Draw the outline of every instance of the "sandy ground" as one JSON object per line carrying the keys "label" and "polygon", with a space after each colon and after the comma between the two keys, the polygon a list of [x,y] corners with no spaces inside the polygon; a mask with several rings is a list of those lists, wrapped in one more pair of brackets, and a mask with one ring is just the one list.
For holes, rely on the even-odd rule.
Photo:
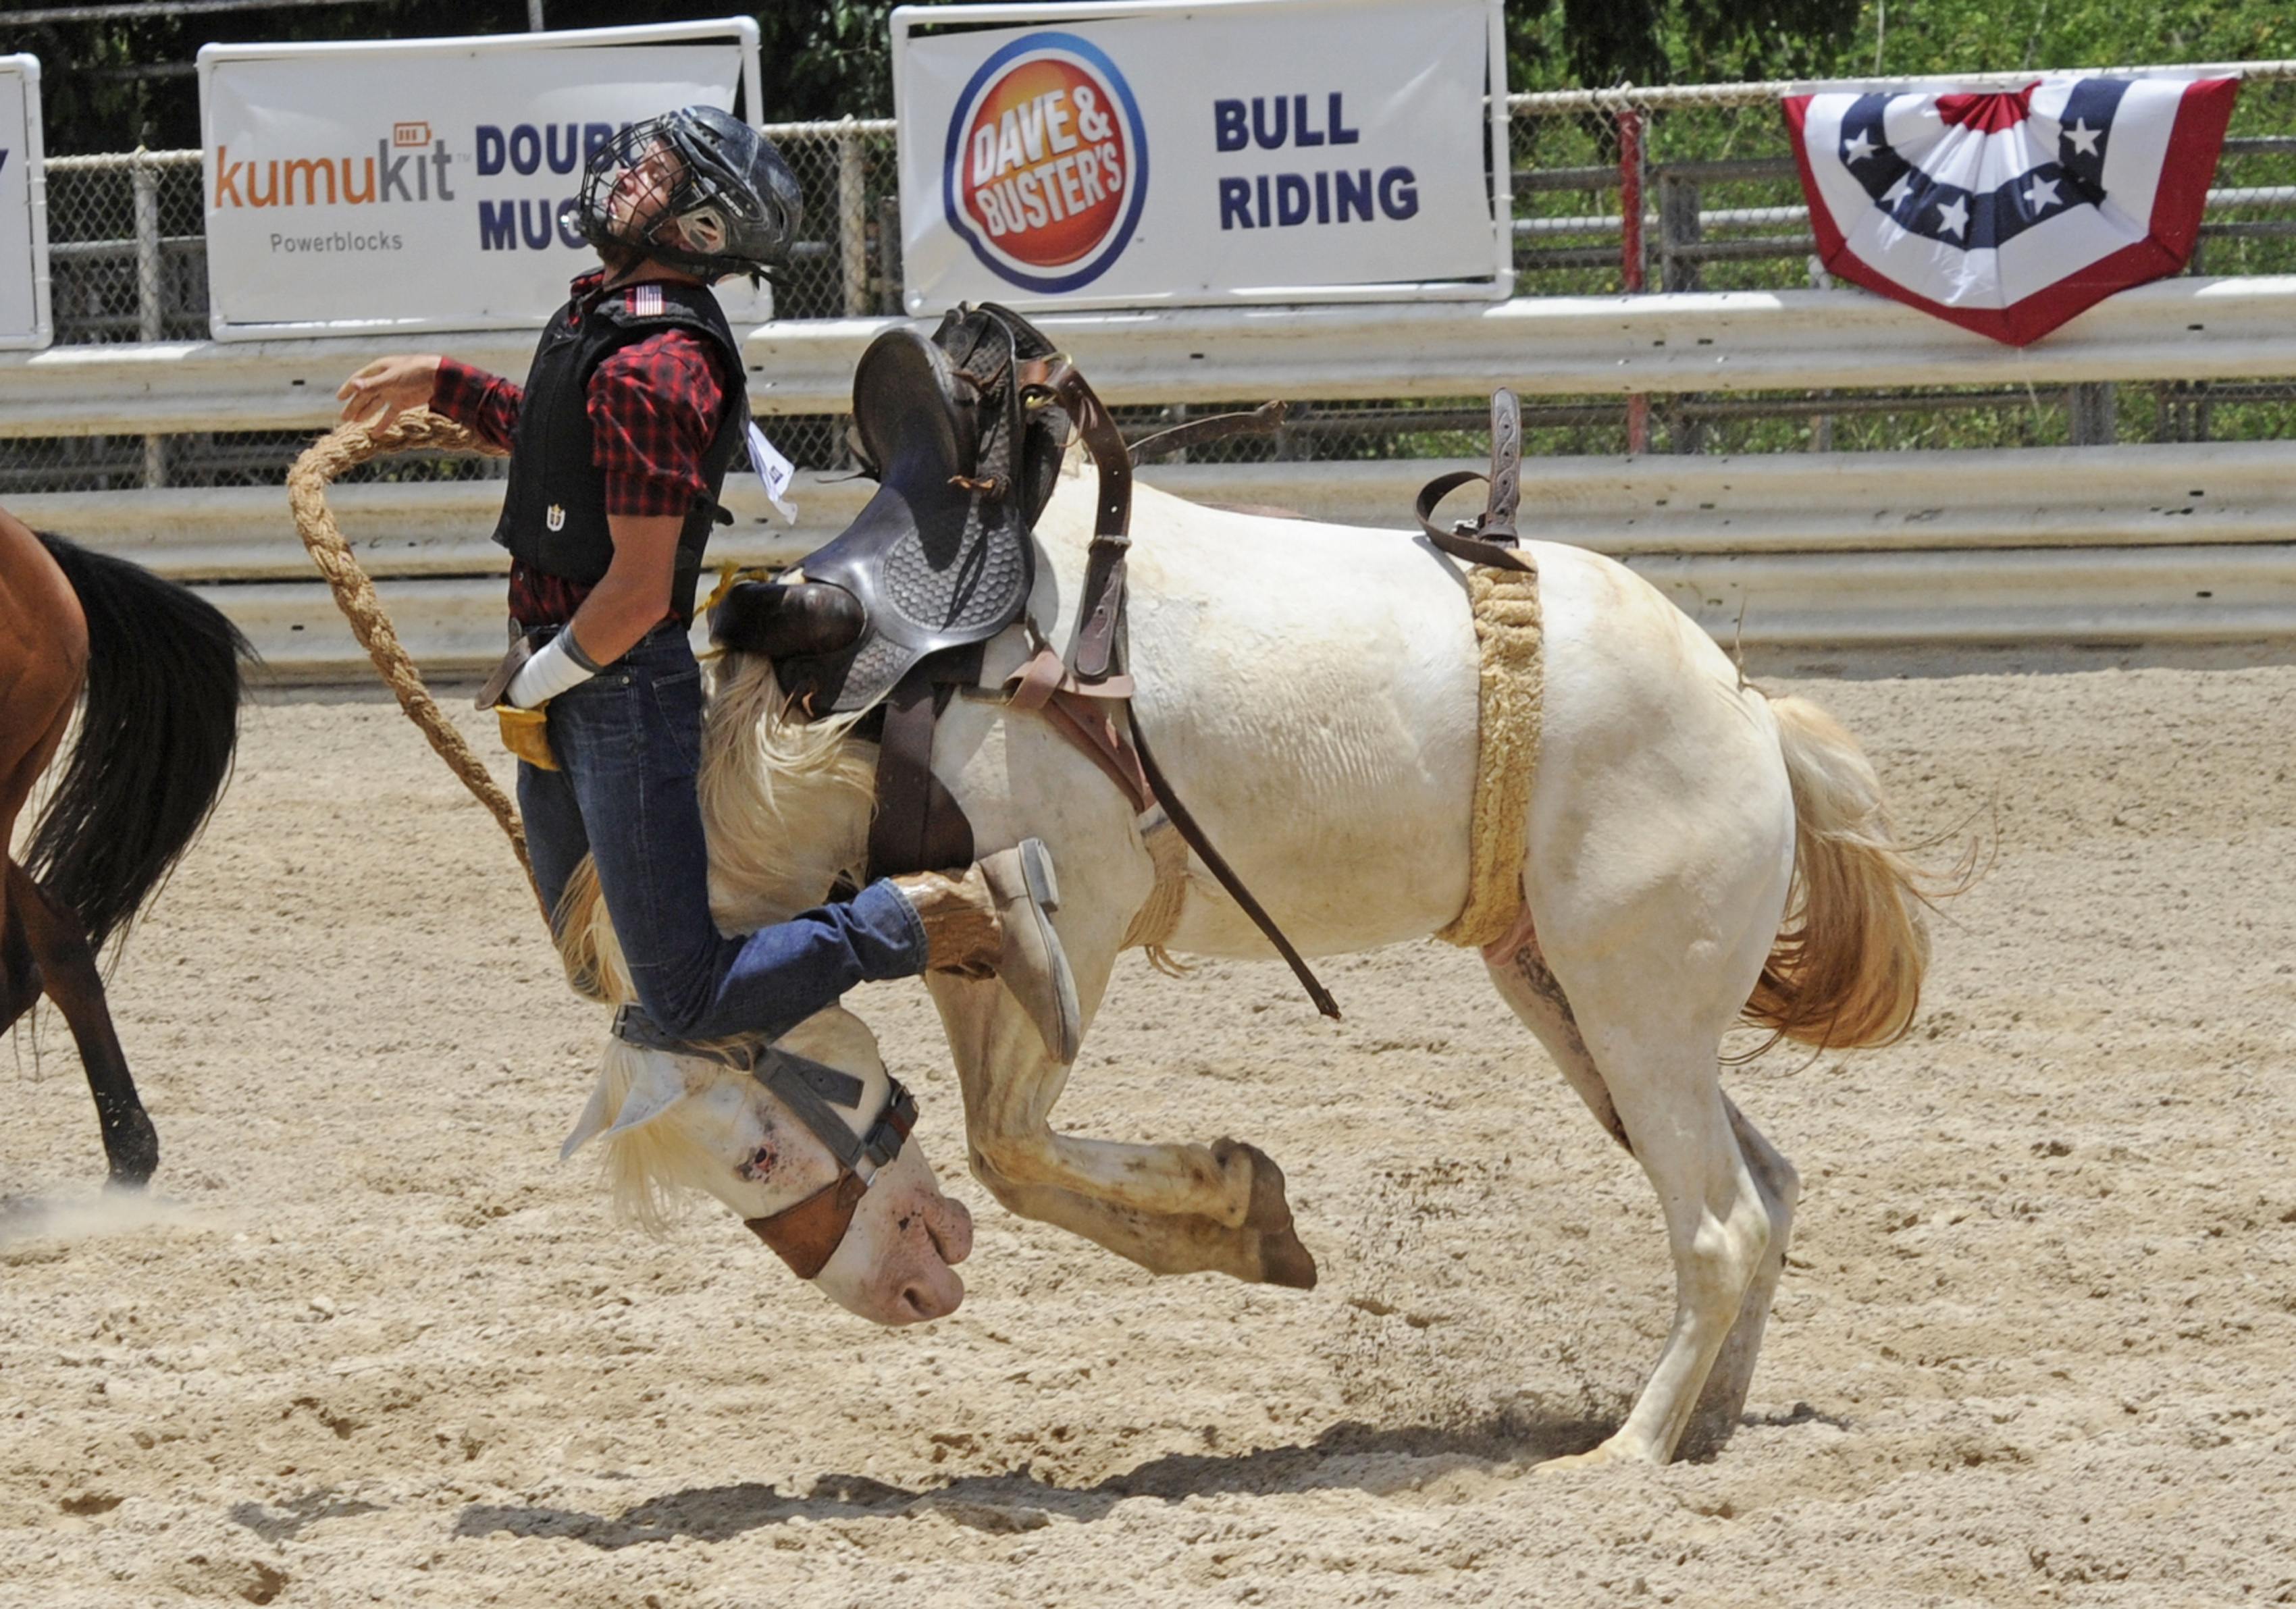
{"label": "sandy ground", "polygon": [[[51,1606],[220,1603],[581,1605],[1505,1603],[2216,1605],[2296,1601],[2295,833],[2290,805],[2296,669],[2182,667],[1898,676],[1792,676],[1864,735],[1912,825],[1944,828],[1998,797],[1998,864],[1944,924],[1925,1017],[1911,1041],[1880,1054],[1771,1057],[1730,1073],[1731,1089],[1808,1177],[1799,1236],[1743,1429],[1713,1463],[1542,1477],[1537,1465],[1613,1425],[1655,1353],[1669,1285],[1653,1198],[1460,953],[1416,944],[1332,966],[1349,1022],[1321,1024],[1275,965],[1214,965],[1176,982],[1129,959],[1059,1115],[1069,1128],[1119,1137],[1250,1137],[1281,1160],[1324,1285],[1304,1295],[1201,1277],[1163,1283],[952,1183],[980,1222],[964,1309],[922,1331],[879,1333],[803,1289],[712,1203],[660,1243],[614,1224],[590,1165],[554,1160],[586,1091],[601,1017],[565,994],[504,846],[392,708],[277,694],[252,714],[228,800],[118,970],[114,1003],[166,1151],[148,1203],[107,1202],[90,1105],[62,1025],[16,1038],[0,1167],[0,1604]],[[924,1103],[922,1137],[947,1175],[960,1155],[958,1100],[921,989],[866,990],[857,1002]]]}

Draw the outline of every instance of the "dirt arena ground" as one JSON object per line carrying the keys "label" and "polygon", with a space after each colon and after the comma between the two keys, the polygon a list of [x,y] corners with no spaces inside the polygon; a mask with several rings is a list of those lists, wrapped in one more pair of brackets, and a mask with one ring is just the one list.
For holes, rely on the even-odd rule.
{"label": "dirt arena ground", "polygon": [[[1083,1242],[1008,1217],[958,1176],[980,1226],[963,1311],[925,1329],[879,1333],[803,1289],[712,1203],[659,1243],[613,1224],[588,1159],[554,1161],[588,1088],[601,1015],[568,997],[504,846],[392,707],[278,693],[251,713],[232,792],[118,970],[114,1004],[166,1150],[148,1204],[106,1200],[90,1103],[60,1022],[0,1066],[0,1603],[44,1608],[210,1603],[583,1606],[1456,1603],[2178,1605],[2296,1602],[2296,668],[2096,661],[2071,669],[1801,666],[1781,680],[1830,704],[1869,743],[1910,825],[1946,827],[1998,797],[1998,864],[1942,924],[1926,1014],[1910,1041],[1880,1054],[1773,1056],[1730,1072],[1730,1088],[1806,1173],[1801,1227],[1743,1429],[1712,1463],[1543,1477],[1538,1465],[1613,1425],[1656,1351],[1669,1287],[1653,1198],[1461,954],[1419,944],[1332,965],[1348,1022],[1321,1024],[1275,966],[1215,965],[1173,981],[1129,959],[1059,1114],[1066,1127],[1119,1137],[1250,1137],[1281,1160],[1324,1283],[1305,1295],[1201,1277],[1160,1284]],[[930,1153],[961,1176],[958,1100],[921,989],[869,989],[857,1002],[922,1100]]]}

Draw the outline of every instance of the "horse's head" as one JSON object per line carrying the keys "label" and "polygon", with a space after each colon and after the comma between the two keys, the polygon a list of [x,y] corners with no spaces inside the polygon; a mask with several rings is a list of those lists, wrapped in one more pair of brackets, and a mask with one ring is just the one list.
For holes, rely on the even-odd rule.
{"label": "horse's head", "polygon": [[[870,1178],[840,1236],[833,1220],[851,1197],[836,1190],[846,1171],[825,1143],[764,1082],[746,1071],[706,1057],[647,1049],[611,1038],[596,1088],[562,1154],[603,1135],[607,1168],[618,1207],[649,1227],[660,1225],[670,1193],[692,1187],[712,1194],[746,1222],[775,1219],[804,1203],[815,1253],[828,1252],[810,1280],[848,1310],[882,1324],[904,1325],[945,1316],[960,1305],[964,1285],[952,1267],[969,1253],[972,1227],[965,1207],[944,1195],[914,1138]],[[857,1104],[832,1108],[857,1137],[867,1133],[886,1107],[893,1085],[866,1024],[840,1008],[820,1013],[776,1043],[776,1047],[833,1067],[862,1083]],[[814,1263],[770,1240],[795,1267]]]}

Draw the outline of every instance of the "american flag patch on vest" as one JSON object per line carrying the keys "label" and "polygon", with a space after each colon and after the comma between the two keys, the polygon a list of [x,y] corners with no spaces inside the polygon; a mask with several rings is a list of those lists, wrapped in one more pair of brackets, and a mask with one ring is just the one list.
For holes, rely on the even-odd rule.
{"label": "american flag patch on vest", "polygon": [[629,299],[629,305],[632,314],[638,316],[658,316],[664,312],[664,300],[660,285],[655,283],[646,283],[633,287]]}

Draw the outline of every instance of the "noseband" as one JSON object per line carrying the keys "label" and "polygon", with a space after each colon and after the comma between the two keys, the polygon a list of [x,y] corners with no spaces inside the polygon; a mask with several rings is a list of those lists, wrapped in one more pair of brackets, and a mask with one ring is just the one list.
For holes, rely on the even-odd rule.
{"label": "noseband", "polygon": [[[626,1009],[616,1016],[614,1034],[642,1047],[697,1056],[746,1072],[782,1102],[831,1153],[840,1165],[837,1179],[779,1213],[743,1220],[743,1224],[802,1279],[815,1278],[838,1249],[874,1176],[898,1156],[914,1127],[918,1109],[913,1094],[889,1074],[887,1098],[865,1132],[857,1137],[835,1108],[858,1109],[865,1089],[862,1080],[822,1063],[763,1044],[706,1046],[662,1038],[644,1020]],[[871,1166],[866,1178],[857,1169],[865,1158]]]}
{"label": "noseband", "polygon": [[[875,1173],[897,1158],[913,1129],[918,1109],[914,1096],[890,1074],[886,1101],[865,1133],[857,1137],[832,1107],[858,1108],[865,1089],[861,1080],[812,1060],[766,1047],[750,1074],[783,1102],[829,1149],[840,1165],[838,1179],[776,1215],[744,1220],[745,1227],[804,1279],[812,1280],[836,1252]],[[872,1167],[865,1179],[855,1165],[865,1156]]]}

